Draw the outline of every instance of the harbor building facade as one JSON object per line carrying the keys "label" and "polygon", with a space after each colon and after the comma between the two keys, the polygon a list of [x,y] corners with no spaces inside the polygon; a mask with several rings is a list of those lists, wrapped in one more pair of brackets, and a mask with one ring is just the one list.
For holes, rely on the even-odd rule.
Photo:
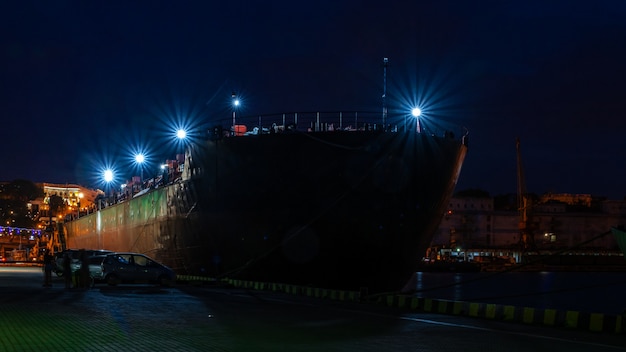
{"label": "harbor building facade", "polygon": [[512,258],[519,263],[522,252],[534,252],[538,254],[561,254],[597,256],[623,256],[614,237],[610,232],[610,228],[626,224],[626,200],[608,200],[583,194],[546,194],[536,199],[529,216],[529,222],[532,235],[532,248],[522,248],[520,227],[521,215],[515,204],[515,196],[497,198],[491,197],[456,196],[452,198],[431,243],[431,250],[426,256],[452,256],[459,260],[476,261],[483,257],[499,257]]}

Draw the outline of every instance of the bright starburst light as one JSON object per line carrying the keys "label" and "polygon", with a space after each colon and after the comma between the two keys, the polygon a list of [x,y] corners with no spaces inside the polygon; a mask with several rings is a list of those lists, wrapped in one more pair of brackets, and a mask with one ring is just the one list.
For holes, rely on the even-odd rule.
{"label": "bright starburst light", "polygon": [[[422,132],[439,136],[443,136],[446,132],[451,131],[460,134],[463,130],[460,123],[467,116],[467,112],[462,106],[464,95],[461,90],[465,87],[459,87],[462,81],[450,72],[455,67],[444,65],[435,65],[428,61],[421,58],[413,62],[409,60],[396,62],[397,68],[387,78],[388,85],[387,89],[386,100],[389,107],[390,123],[396,123],[403,126],[410,119],[419,117],[419,122]],[[417,106],[419,110],[419,116],[415,116],[413,111]],[[403,75],[397,75],[400,71]]]}
{"label": "bright starburst light", "polygon": [[135,159],[136,163],[140,164],[144,162],[145,160],[145,156],[141,153],[139,153],[135,155]]}
{"label": "bright starburst light", "polygon": [[109,169],[106,169],[103,174],[104,180],[106,183],[110,183],[113,181],[114,177],[114,175],[113,170]]}

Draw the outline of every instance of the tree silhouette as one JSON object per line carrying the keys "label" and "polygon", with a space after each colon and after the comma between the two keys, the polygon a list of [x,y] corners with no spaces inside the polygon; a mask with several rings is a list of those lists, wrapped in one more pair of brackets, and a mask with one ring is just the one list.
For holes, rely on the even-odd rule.
{"label": "tree silhouette", "polygon": [[55,194],[56,195],[51,195],[49,198],[49,204],[51,216],[57,216],[61,214],[65,213],[66,207],[66,205],[62,197]]}

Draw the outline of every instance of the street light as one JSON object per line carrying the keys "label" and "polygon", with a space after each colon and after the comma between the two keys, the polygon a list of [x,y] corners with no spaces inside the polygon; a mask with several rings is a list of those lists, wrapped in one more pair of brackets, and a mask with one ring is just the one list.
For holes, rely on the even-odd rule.
{"label": "street light", "polygon": [[412,116],[414,116],[416,120],[416,127],[417,133],[421,133],[421,128],[419,116],[421,115],[421,109],[418,107],[414,107],[411,112]]}
{"label": "street light", "polygon": [[[106,184],[106,189],[109,190],[110,188],[110,184],[113,180],[114,178],[114,174],[112,170],[110,169],[106,169],[103,174],[104,180]],[[105,193],[106,195],[106,192]]]}
{"label": "street light", "polygon": [[108,184],[113,181],[113,171],[110,169],[106,169],[104,172],[103,177],[104,175],[104,181]]}
{"label": "street light", "polygon": [[166,163],[160,165],[162,180],[165,184],[169,183],[170,175],[170,169],[168,164]]}
{"label": "street light", "polygon": [[235,92],[232,92],[231,96],[233,100],[232,102],[233,106],[232,120],[233,130],[234,134],[236,131],[235,132],[236,118],[236,110],[240,103],[240,102]]}
{"label": "street light", "polygon": [[145,156],[141,153],[139,153],[135,155],[135,162],[139,165],[140,169],[140,180],[143,184],[143,165],[142,165],[145,160]]}
{"label": "street light", "polygon": [[[182,146],[182,151],[183,159],[182,163],[184,163],[185,153],[185,146],[184,142],[187,136],[187,134],[186,130],[185,130],[181,128],[180,130],[179,128],[176,134],[179,141]],[[178,160],[178,155],[176,158],[177,162]]]}

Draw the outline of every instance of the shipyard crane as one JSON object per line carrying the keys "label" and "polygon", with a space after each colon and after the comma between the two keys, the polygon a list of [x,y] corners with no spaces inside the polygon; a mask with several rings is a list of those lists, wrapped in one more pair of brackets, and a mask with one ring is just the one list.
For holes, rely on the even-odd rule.
{"label": "shipyard crane", "polygon": [[536,250],[532,225],[532,200],[526,189],[525,179],[520,148],[520,140],[518,137],[516,140],[517,164],[518,179],[517,196],[517,206],[519,214],[520,246],[521,245],[523,251]]}

